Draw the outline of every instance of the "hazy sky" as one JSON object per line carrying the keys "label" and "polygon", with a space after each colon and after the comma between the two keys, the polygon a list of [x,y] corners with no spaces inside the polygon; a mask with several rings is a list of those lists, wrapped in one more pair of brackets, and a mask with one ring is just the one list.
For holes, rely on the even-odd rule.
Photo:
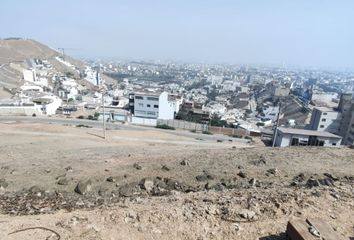
{"label": "hazy sky", "polygon": [[203,0],[128,0],[124,1],[114,0],[1,0],[0,11],[0,37],[17,36],[36,39],[54,48],[63,47],[76,49],[67,50],[69,55],[85,57],[110,57],[115,58],[176,60],[202,62],[280,65],[284,63],[288,65],[311,66],[354,69],[354,0]]}

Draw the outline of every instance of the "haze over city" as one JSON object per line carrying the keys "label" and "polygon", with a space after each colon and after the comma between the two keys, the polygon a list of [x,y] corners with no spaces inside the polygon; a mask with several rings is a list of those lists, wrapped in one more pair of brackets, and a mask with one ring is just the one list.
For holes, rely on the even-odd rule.
{"label": "haze over city", "polygon": [[331,1],[309,0],[287,1],[237,1],[206,1],[198,0],[164,1],[160,0],[148,1],[114,1],[110,0],[98,1],[71,1],[67,0],[55,1],[34,0],[34,1],[5,0],[1,2],[0,15],[1,26],[0,37],[19,37],[35,39],[55,48],[66,47],[69,54],[76,57],[134,59],[171,60],[193,62],[243,64],[258,64],[282,66],[318,67],[332,69],[354,69],[354,17],[353,12],[354,2],[349,0]]}
{"label": "haze over city", "polygon": [[61,240],[110,240],[114,239],[205,240],[225,239],[250,240],[354,240],[354,0],[332,0],[46,0],[1,0],[0,10],[0,240]]}

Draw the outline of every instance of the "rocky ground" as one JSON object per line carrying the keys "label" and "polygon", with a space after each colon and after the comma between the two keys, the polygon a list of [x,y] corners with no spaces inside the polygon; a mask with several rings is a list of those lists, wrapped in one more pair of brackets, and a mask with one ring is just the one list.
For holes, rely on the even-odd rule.
{"label": "rocky ground", "polygon": [[270,148],[231,141],[218,142],[208,139],[201,141],[202,135],[177,135],[171,132],[149,129],[145,131],[129,130],[110,130],[106,140],[97,137],[99,130],[46,124],[11,123],[0,123],[0,239],[264,239],[286,239],[285,232],[287,222],[293,218],[319,217],[327,221],[346,240],[354,238],[354,150],[346,148]]}

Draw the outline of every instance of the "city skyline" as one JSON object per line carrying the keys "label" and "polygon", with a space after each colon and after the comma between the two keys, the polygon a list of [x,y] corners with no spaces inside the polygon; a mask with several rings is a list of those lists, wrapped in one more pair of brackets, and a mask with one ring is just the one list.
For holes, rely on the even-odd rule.
{"label": "city skyline", "polygon": [[351,14],[354,4],[349,1],[299,1],[293,2],[271,1],[178,1],[174,2],[160,1],[102,1],[50,1],[35,0],[37,1],[4,1],[0,13],[0,21],[5,23],[0,32],[0,38],[13,37],[31,38],[45,43],[54,48],[68,48],[67,54],[77,57],[96,58],[141,59],[168,60],[191,62],[287,66],[312,67],[335,69],[354,69],[354,48],[351,44],[354,40],[354,18]]}

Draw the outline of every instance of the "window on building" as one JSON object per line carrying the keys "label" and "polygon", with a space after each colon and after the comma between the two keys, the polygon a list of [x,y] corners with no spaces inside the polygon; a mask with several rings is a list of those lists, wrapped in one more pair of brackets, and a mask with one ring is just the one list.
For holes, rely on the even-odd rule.
{"label": "window on building", "polygon": [[325,118],[320,121],[325,122],[326,122],[326,119]]}
{"label": "window on building", "polygon": [[135,96],[135,99],[138,99],[143,100],[143,96]]}
{"label": "window on building", "polygon": [[332,143],[333,147],[334,146],[338,145],[336,143]]}
{"label": "window on building", "polygon": [[156,115],[156,113],[154,112],[147,112],[148,115]]}
{"label": "window on building", "polygon": [[324,125],[320,125],[320,128],[324,128]]}
{"label": "window on building", "polygon": [[159,98],[155,97],[147,97],[147,100],[154,101],[159,101]]}
{"label": "window on building", "polygon": [[323,113],[323,115],[327,115],[327,113]]}
{"label": "window on building", "polygon": [[147,107],[151,107],[151,105],[149,104],[147,104]]}
{"label": "window on building", "polygon": [[154,105],[154,108],[158,108],[159,106],[158,105]]}

